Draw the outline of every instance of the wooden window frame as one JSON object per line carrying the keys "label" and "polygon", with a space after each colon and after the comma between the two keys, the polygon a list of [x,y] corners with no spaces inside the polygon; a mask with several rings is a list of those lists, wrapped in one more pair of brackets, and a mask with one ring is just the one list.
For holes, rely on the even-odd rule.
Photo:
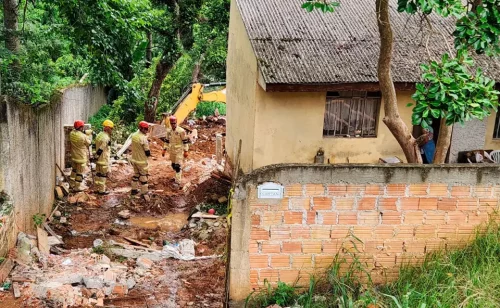
{"label": "wooden window frame", "polygon": [[[380,92],[353,91],[346,91],[342,92],[327,92],[324,116],[323,137],[326,138],[377,138],[381,103],[381,96]],[[365,125],[365,120],[374,122],[374,127],[368,132],[363,132]],[[334,129],[326,129],[327,126],[332,127],[333,124]],[[368,108],[372,109],[367,113]],[[352,108],[357,108],[357,110],[352,110]],[[351,116],[356,116],[355,120]],[[334,105],[335,104],[343,104],[341,105]],[[357,134],[358,130],[361,133]],[[338,128],[340,124],[341,128]]]}

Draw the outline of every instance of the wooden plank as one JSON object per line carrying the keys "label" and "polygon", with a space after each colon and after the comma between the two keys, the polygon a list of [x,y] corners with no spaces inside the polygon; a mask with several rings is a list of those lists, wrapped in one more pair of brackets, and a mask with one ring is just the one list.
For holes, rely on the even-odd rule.
{"label": "wooden plank", "polygon": [[14,296],[15,298],[19,298],[21,297],[21,293],[20,288],[18,283],[13,283],[13,288]]}
{"label": "wooden plank", "polygon": [[216,219],[220,217],[221,216],[215,215],[207,214],[199,212],[196,213],[191,216],[193,218],[197,218],[212,219]]}
{"label": "wooden plank", "polygon": [[122,237],[126,240],[134,244],[148,248],[150,248],[150,246],[145,244],[141,242],[127,237]]}
{"label": "wooden plank", "polygon": [[5,259],[0,266],[0,281],[2,284],[5,280],[7,278],[14,267],[15,264],[14,263],[11,259]]}
{"label": "wooden plank", "polygon": [[50,247],[48,243],[48,235],[46,231],[39,227],[37,227],[37,232],[38,248],[41,254],[46,255],[46,256],[50,255]]}
{"label": "wooden plank", "polygon": [[[64,244],[63,240],[49,227],[47,223],[43,223],[43,227],[53,236],[54,236],[59,240],[60,244]],[[55,212],[54,210],[53,212]],[[56,208],[57,210],[57,207]]]}
{"label": "wooden plank", "polygon": [[34,279],[22,276],[12,276],[11,280],[13,281],[11,282],[35,282],[35,280]]}

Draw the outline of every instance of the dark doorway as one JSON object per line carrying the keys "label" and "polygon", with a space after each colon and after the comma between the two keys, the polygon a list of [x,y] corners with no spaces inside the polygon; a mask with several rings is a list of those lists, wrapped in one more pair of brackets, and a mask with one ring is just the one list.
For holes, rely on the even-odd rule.
{"label": "dark doorway", "polygon": [[[440,127],[440,125],[441,119],[434,119],[432,124],[431,126],[433,130],[433,140],[436,145],[437,145]],[[412,135],[416,138],[420,137],[422,134],[422,127],[419,125],[415,125],[417,126],[413,126]],[[424,156],[422,156],[422,159],[424,163],[433,163],[431,162],[426,162],[426,160]]]}

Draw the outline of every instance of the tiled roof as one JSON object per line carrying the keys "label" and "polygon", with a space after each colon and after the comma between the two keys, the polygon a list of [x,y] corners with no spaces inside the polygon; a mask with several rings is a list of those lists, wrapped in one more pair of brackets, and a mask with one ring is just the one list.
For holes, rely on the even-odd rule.
{"label": "tiled roof", "polygon": [[[375,0],[343,0],[334,13],[323,13],[317,10],[310,13],[301,8],[302,0],[236,0],[266,84],[326,84],[372,82],[377,82],[377,65],[379,50],[379,35],[376,22],[375,7]],[[429,59],[427,48],[433,57],[439,58],[441,54],[448,50],[444,37],[448,39],[450,47],[454,48],[451,34],[454,28],[454,21],[450,18],[445,18],[430,15],[434,31],[425,47],[430,32],[426,22],[420,16],[397,12],[397,0],[391,0],[391,19],[394,35],[393,77],[395,82],[419,82],[421,74],[419,64]],[[478,62],[490,77],[500,81],[500,60],[481,57]]]}

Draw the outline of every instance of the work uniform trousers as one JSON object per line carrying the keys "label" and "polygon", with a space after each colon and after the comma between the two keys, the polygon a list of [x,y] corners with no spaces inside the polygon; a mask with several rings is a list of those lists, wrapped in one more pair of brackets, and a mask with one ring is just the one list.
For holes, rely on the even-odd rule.
{"label": "work uniform trousers", "polygon": [[97,164],[96,169],[96,177],[95,182],[98,192],[103,193],[106,191],[106,181],[108,177],[108,175],[109,165],[105,165]]}
{"label": "work uniform trousers", "polygon": [[148,163],[141,163],[131,162],[132,166],[133,166],[134,172],[132,183],[132,189],[133,191],[137,191],[139,187],[139,181],[140,183],[140,194],[143,195],[147,194],[148,190],[148,172],[149,168]]}
{"label": "work uniform trousers", "polygon": [[77,190],[82,190],[83,188],[83,181],[85,169],[85,163],[80,163],[72,161],[72,171],[70,177],[70,185],[72,189]]}
{"label": "work uniform trousers", "polygon": [[180,184],[181,183],[182,175],[182,168],[181,163],[185,162],[184,161],[184,157],[183,155],[184,151],[182,147],[180,146],[175,146],[171,145],[170,147],[169,154],[170,159],[172,163],[172,167],[176,173],[175,176],[175,181]]}

